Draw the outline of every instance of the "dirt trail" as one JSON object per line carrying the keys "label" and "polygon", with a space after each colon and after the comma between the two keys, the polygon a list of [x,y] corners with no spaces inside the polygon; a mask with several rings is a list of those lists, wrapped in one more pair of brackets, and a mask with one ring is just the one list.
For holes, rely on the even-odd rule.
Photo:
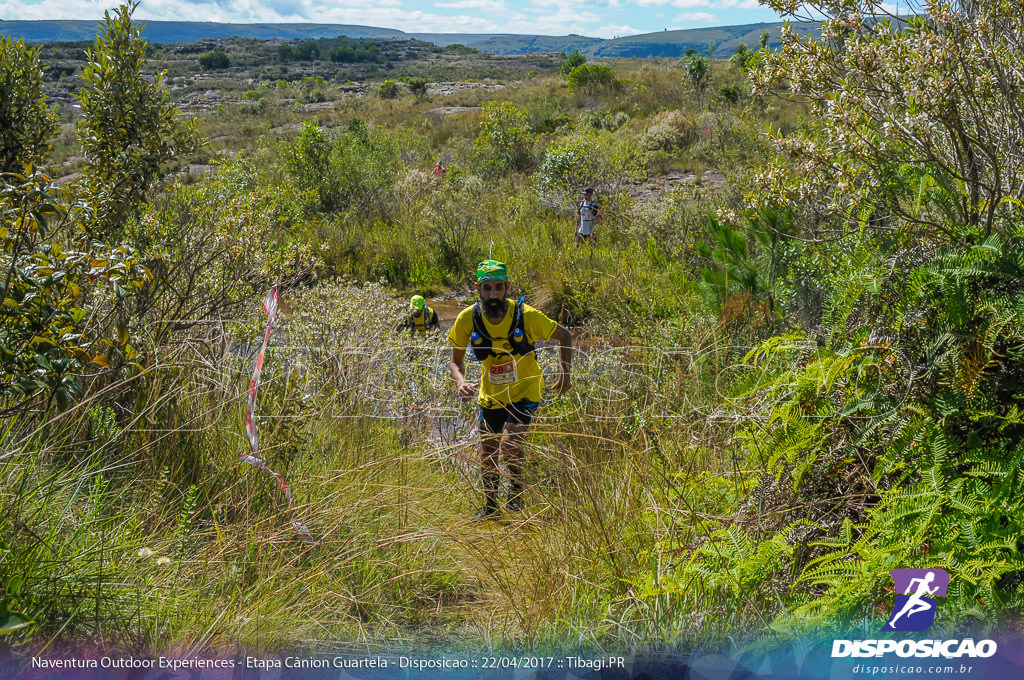
{"label": "dirt trail", "polygon": [[[565,568],[566,546],[558,532],[559,516],[545,483],[531,472],[526,511],[519,513],[503,513],[499,518],[478,523],[468,521],[483,497],[474,480],[479,453],[472,432],[475,411],[468,410],[457,416],[421,413],[409,418],[410,463],[420,469],[416,482],[409,486],[411,514],[407,531],[410,536],[424,537],[425,543],[440,542],[446,545],[447,568],[462,575],[462,583],[455,592],[438,597],[437,606],[423,632],[436,644],[458,645],[468,639],[491,639],[497,644],[534,640],[566,607],[572,591],[572,577]],[[438,314],[444,337],[460,312],[468,306],[473,292],[454,291],[426,301]]]}

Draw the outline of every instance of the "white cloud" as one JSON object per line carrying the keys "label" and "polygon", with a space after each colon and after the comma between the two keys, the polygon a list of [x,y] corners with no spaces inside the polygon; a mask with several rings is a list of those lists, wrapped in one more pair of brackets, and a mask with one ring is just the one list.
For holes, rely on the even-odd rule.
{"label": "white cloud", "polygon": [[[704,25],[720,23],[712,13],[720,9],[721,23],[739,24],[772,19],[763,8],[759,12],[757,0],[526,0],[302,0],[143,0],[134,17],[143,21],[164,20],[244,23],[251,22],[298,22],[354,24],[398,29],[408,32],[519,33],[524,34],[563,35],[570,33],[602,37],[660,31],[665,27]],[[120,0],[0,0],[0,16],[9,19],[80,19],[99,21],[104,11],[115,7]],[[682,12],[670,21],[662,12],[671,17],[673,11]]]}
{"label": "white cloud", "polygon": [[28,4],[15,0],[11,1],[0,0],[0,17],[9,20],[52,20],[56,18],[67,19],[101,20],[104,10],[111,9],[110,2],[88,0],[70,0],[63,2],[44,1],[37,4]]}
{"label": "white cloud", "polygon": [[[582,7],[594,9],[600,9],[604,7],[615,8],[622,8],[622,4],[621,0],[530,0],[529,4],[536,7],[576,8]],[[634,4],[634,0],[627,0],[627,6]]]}
{"label": "white cloud", "polygon": [[610,38],[614,36],[621,37],[646,33],[650,31],[638,29],[627,25],[605,25],[594,30],[589,34],[595,37]]}
{"label": "white cloud", "polygon": [[547,9],[552,8],[569,9],[573,9],[590,4],[585,0],[530,0],[530,6],[539,7]]}
{"label": "white cloud", "polygon": [[507,6],[503,0],[452,0],[445,2],[436,2],[435,6],[439,8],[452,9],[478,9],[484,11],[498,11],[503,12],[507,11]]}
{"label": "white cloud", "polygon": [[678,15],[673,18],[673,21],[677,22],[702,23],[713,23],[717,22],[717,18],[715,15],[705,12],[686,12]]}
{"label": "white cloud", "polygon": [[669,6],[677,8],[712,7],[713,4],[711,0],[633,0],[633,4],[642,7],[660,7]]}

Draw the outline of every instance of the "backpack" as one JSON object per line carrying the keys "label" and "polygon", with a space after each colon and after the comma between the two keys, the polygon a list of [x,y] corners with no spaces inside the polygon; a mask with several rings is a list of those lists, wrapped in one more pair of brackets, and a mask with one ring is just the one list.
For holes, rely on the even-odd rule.
{"label": "backpack", "polygon": [[[423,330],[429,330],[432,324],[437,323],[437,312],[428,306],[425,305],[423,319]],[[410,313],[406,318],[405,327],[414,330],[418,328],[415,317]]]}
{"label": "backpack", "polygon": [[585,201],[580,201],[577,211],[578,213],[584,221],[592,222],[596,220],[599,209],[597,202],[593,201]]}
{"label": "backpack", "polygon": [[[489,357],[498,355],[493,349],[494,339],[487,334],[484,324],[480,302],[474,304],[472,315],[473,321],[473,331],[471,335],[472,348],[475,356],[481,362]],[[521,300],[518,304],[514,301],[509,301],[514,307],[513,318],[509,334],[506,339],[511,346],[513,355],[525,356],[535,350],[533,343],[529,343],[526,337],[524,323],[523,305]]]}

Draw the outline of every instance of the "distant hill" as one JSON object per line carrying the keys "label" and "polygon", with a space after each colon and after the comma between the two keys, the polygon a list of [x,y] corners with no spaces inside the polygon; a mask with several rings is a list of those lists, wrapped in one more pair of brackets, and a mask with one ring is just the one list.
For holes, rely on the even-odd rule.
{"label": "distant hill", "polygon": [[[295,23],[232,23],[157,21],[136,21],[145,25],[144,37],[150,42],[161,44],[198,41],[204,39],[237,37],[263,39],[274,39],[334,38],[342,35],[353,38],[406,38],[415,37],[398,30],[354,25]],[[95,38],[98,22],[82,20],[48,20],[26,21],[0,21],[0,34],[36,43],[60,41],[91,41]]]}
{"label": "distant hill", "polygon": [[[575,35],[557,36],[501,35],[491,36],[465,44],[481,51],[497,54],[521,54],[535,52],[571,52],[575,50],[589,54],[598,45],[606,41],[600,38],[594,38]],[[424,36],[423,40],[430,40]]]}
{"label": "distant hill", "polygon": [[[574,50],[597,57],[681,57],[688,48],[706,54],[713,43],[716,57],[733,53],[740,42],[755,48],[762,32],[768,29],[770,36],[769,47],[778,47],[782,22],[669,31],[606,39],[574,35],[562,36],[487,34],[408,33],[394,29],[352,25],[330,24],[270,23],[256,24],[197,22],[141,21],[145,26],[144,36],[151,42],[160,44],[190,42],[214,38],[294,39],[347,37],[360,38],[419,39],[442,46],[459,43],[493,54],[521,54],[537,52],[570,52]],[[68,20],[0,21],[0,34],[36,43],[63,41],[92,41],[95,36],[97,22]],[[794,24],[794,30],[804,34],[818,32],[820,23]]]}
{"label": "distant hill", "polygon": [[[602,41],[579,51],[592,56],[601,57],[681,57],[690,48],[707,55],[710,46],[714,42],[714,56],[730,56],[741,42],[756,50],[761,35],[765,30],[769,31],[769,47],[773,49],[780,47],[781,22],[742,25],[670,31],[637,35]],[[807,22],[792,25],[795,32],[804,35],[820,32],[820,22]]]}

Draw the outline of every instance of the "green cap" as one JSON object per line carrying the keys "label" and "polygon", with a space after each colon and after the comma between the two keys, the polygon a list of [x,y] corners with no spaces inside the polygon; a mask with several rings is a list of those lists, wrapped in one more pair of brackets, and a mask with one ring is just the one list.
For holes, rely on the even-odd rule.
{"label": "green cap", "polygon": [[488,280],[494,280],[507,281],[507,269],[504,263],[492,260],[485,260],[477,266],[477,282],[479,283]]}
{"label": "green cap", "polygon": [[425,305],[425,300],[423,296],[419,295],[414,295],[410,300],[410,308],[415,310],[416,309],[423,309]]}

